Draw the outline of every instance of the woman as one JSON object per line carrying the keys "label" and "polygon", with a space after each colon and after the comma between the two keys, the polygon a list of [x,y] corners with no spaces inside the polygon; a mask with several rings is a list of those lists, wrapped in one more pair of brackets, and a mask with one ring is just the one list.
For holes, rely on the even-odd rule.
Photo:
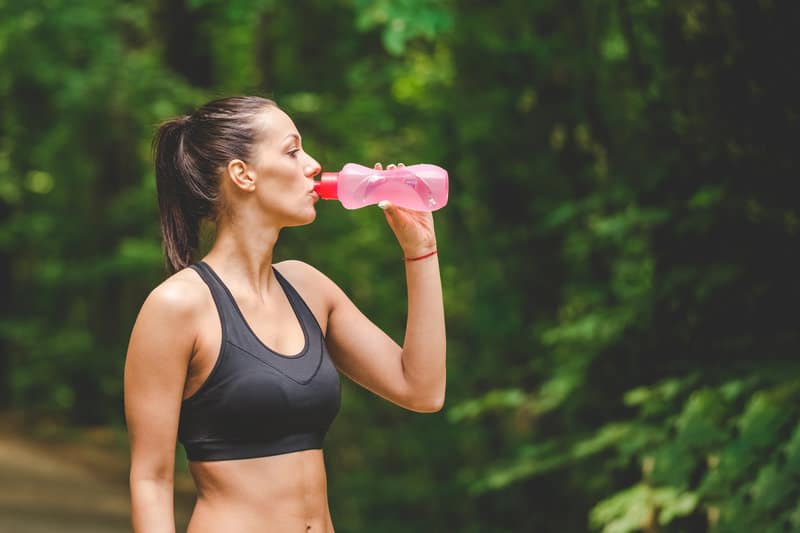
{"label": "woman", "polygon": [[[162,124],[154,141],[157,186],[164,244],[171,276],[148,294],[132,330],[125,368],[125,411],[132,447],[130,481],[133,525],[136,532],[174,532],[173,479],[176,438],[185,446],[198,497],[188,528],[189,533],[333,532],[328,506],[322,440],[339,407],[339,373],[401,407],[420,412],[435,412],[443,405],[445,393],[445,329],[441,288],[432,215],[388,205],[384,212],[405,256],[409,314],[402,348],[360,312],[334,282],[308,264],[295,260],[272,264],[273,251],[281,228],[311,223],[316,217],[313,178],[322,169],[302,148],[301,137],[289,116],[270,100],[256,97],[236,97],[212,101],[189,115]],[[216,222],[216,239],[203,261],[192,263],[192,250],[197,247],[199,224],[204,217]]]}

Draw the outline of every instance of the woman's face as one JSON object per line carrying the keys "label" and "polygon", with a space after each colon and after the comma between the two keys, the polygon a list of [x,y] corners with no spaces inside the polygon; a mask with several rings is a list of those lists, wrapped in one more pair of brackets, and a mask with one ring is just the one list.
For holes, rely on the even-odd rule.
{"label": "woman's face", "polygon": [[277,217],[281,225],[292,226],[311,223],[317,215],[313,204],[320,199],[313,189],[313,177],[320,172],[321,168],[319,163],[302,149],[301,138],[293,122],[287,114],[278,108],[270,108],[264,112],[262,138],[253,147],[248,172],[252,172],[255,179],[255,193],[262,208],[267,212]]}

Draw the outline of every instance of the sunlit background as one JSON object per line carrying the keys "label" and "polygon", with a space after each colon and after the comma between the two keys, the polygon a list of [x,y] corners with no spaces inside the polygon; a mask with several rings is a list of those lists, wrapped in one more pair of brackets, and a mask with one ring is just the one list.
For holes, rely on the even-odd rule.
{"label": "sunlit background", "polygon": [[[0,408],[0,530],[11,532],[128,532],[127,445],[122,408],[122,371],[130,328],[145,297],[164,277],[150,144],[157,123],[221,95],[256,94],[273,98],[294,118],[308,151],[329,171],[348,163],[436,163],[450,171],[450,204],[435,213],[448,328],[448,397],[442,413],[422,415],[406,412],[347,382],[341,412],[325,443],[331,509],[337,532],[800,532],[800,281],[800,202],[796,193],[800,160],[800,18],[794,1],[768,0],[504,0],[496,2],[449,0],[0,0]],[[346,211],[335,202],[319,202],[315,224],[283,231],[274,258],[307,260],[337,282],[365,313],[400,342],[404,331],[405,289],[401,251],[377,207]],[[190,511],[193,489],[179,448],[176,507],[180,531]]]}

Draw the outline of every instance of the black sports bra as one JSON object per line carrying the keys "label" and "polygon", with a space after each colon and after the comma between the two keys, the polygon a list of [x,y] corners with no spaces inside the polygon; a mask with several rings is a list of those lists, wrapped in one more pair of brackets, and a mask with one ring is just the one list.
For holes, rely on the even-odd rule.
{"label": "black sports bra", "polygon": [[279,354],[263,344],[250,328],[227,287],[209,265],[201,261],[189,266],[197,272],[209,287],[220,317],[222,333],[221,348],[215,364],[207,379],[194,394],[182,402],[179,422],[178,437],[191,461],[212,461],[253,458],[321,448],[324,437],[340,407],[340,377],[329,356],[321,329],[311,311],[293,287],[277,270],[273,270],[291,305],[304,333],[305,343],[303,350],[293,356]]}

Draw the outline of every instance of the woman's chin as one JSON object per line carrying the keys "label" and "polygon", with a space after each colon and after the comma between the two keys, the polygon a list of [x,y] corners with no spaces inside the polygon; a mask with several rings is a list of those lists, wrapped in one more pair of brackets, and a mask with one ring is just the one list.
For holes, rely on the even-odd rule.
{"label": "woman's chin", "polygon": [[302,215],[295,218],[294,222],[289,225],[291,226],[300,226],[310,224],[314,222],[317,216],[316,209],[312,206],[309,210],[305,211]]}

